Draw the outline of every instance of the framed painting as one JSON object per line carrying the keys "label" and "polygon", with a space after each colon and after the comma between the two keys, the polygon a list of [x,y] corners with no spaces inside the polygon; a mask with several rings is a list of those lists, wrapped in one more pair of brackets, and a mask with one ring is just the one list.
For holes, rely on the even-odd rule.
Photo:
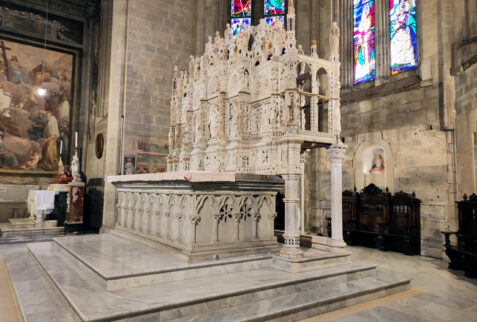
{"label": "framed painting", "polygon": [[0,35],[0,173],[57,173],[60,158],[64,165],[69,165],[72,147],[72,124],[75,113],[75,76],[77,72],[78,52],[33,41],[27,42],[23,39],[17,39],[4,35]]}

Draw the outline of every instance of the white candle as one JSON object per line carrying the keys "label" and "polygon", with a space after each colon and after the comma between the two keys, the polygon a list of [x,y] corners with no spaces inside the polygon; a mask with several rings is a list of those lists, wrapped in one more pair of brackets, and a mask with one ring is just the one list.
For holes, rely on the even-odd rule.
{"label": "white candle", "polygon": [[78,132],[75,132],[75,148],[77,148],[78,144]]}
{"label": "white candle", "polygon": [[60,149],[59,154],[62,155],[63,141],[60,141]]}

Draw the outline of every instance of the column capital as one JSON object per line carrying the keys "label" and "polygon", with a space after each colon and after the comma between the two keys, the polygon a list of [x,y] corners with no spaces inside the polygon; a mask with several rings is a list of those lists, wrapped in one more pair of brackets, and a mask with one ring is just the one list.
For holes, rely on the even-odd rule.
{"label": "column capital", "polygon": [[327,149],[327,150],[331,163],[335,163],[337,162],[341,163],[344,158],[347,147],[348,146],[340,142],[337,143],[332,145]]}

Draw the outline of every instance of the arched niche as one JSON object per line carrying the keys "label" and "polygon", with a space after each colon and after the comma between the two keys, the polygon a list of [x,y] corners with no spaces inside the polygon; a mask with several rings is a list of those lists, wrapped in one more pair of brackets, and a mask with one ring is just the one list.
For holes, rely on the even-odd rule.
{"label": "arched niche", "polygon": [[381,133],[369,133],[365,135],[364,140],[358,147],[354,155],[353,162],[353,169],[356,189],[359,191],[368,185],[372,183],[383,189],[388,188],[392,194],[394,191],[394,158],[390,144],[384,140]]}

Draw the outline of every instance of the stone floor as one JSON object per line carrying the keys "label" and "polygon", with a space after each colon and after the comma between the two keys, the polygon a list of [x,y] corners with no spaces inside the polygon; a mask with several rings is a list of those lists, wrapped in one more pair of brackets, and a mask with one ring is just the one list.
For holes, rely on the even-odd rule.
{"label": "stone floor", "polygon": [[448,270],[446,261],[426,257],[414,256],[407,256],[399,253],[389,252],[383,252],[373,249],[358,247],[348,247],[353,253],[353,259],[363,260],[377,264],[381,267],[403,274],[412,278],[412,286],[411,290],[380,299],[364,303],[304,320],[305,322],[326,321],[352,322],[379,321],[462,321],[477,321],[477,279],[466,278],[461,271]]}
{"label": "stone floor", "polygon": [[[308,321],[477,321],[477,280],[465,278],[460,271],[451,271],[447,269],[447,263],[442,260],[416,256],[408,256],[391,252],[385,252],[359,247],[350,247],[354,260],[366,261],[379,264],[379,266],[399,273],[413,279],[412,286],[410,290],[376,300],[356,305],[305,320]],[[0,259],[8,252],[22,248],[26,248],[26,244],[17,244],[15,245],[0,245]],[[0,297],[0,302],[5,303],[6,299]],[[43,299],[36,299],[42,303],[47,304]],[[38,316],[40,322],[42,317]],[[63,309],[58,307],[53,309]],[[4,320],[0,316],[0,321]]]}

